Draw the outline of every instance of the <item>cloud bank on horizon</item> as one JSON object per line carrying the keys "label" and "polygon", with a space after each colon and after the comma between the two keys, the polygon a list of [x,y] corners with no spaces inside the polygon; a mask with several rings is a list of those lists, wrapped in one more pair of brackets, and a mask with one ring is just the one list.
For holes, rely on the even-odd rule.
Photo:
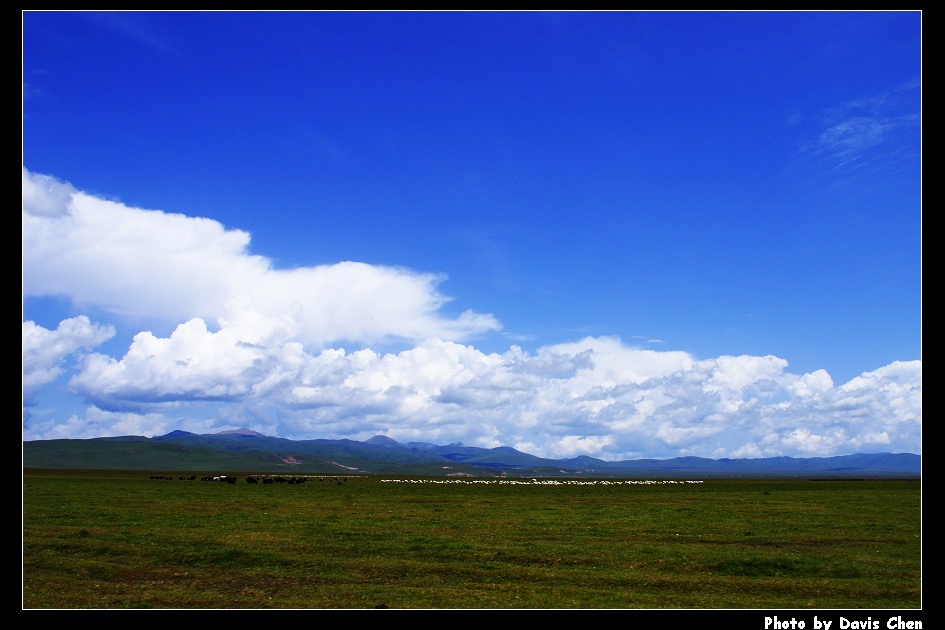
{"label": "cloud bank on horizon", "polygon": [[[560,458],[587,454],[613,460],[690,454],[710,457],[825,456],[855,452],[921,452],[921,361],[898,361],[837,385],[825,370],[792,375],[785,360],[774,356],[725,356],[700,360],[686,352],[639,349],[615,337],[594,337],[544,346],[531,354],[514,345],[503,353],[485,353],[462,341],[501,326],[493,316],[468,310],[451,318],[440,311],[449,299],[437,291],[438,275],[353,262],[284,270],[248,251],[249,235],[209,219],[136,208],[79,191],[64,181],[23,169],[23,276],[26,295],[60,295],[105,315],[179,321],[168,336],[139,331],[122,356],[112,357],[94,350],[116,334],[113,325],[82,315],[62,320],[54,330],[23,321],[24,439],[83,438],[116,435],[159,435],[178,428],[202,434],[246,426],[262,433],[295,439],[330,437],[365,439],[380,433],[399,441],[461,442],[482,447],[508,446],[540,456]],[[28,412],[31,402],[45,385],[67,376],[69,389],[89,404],[82,417],[58,418]],[[399,352],[379,353],[370,345],[389,338],[411,343]]]}

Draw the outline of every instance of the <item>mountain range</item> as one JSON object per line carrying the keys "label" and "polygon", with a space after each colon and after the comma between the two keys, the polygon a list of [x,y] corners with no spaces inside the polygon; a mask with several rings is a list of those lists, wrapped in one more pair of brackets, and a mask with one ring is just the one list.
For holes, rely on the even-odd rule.
{"label": "mountain range", "polygon": [[418,442],[401,443],[380,434],[364,441],[344,439],[293,440],[267,436],[245,428],[210,434],[198,434],[177,430],[157,437],[131,436],[23,441],[23,468],[180,471],[207,471],[261,473],[274,472],[344,475],[364,474],[434,476],[637,478],[730,478],[747,477],[867,478],[892,477],[920,478],[921,456],[909,453],[880,453],[804,458],[780,457],[737,459],[713,459],[698,457],[680,457],[665,459],[642,459],[613,462],[585,456],[566,459],[541,458],[507,447],[486,448]]}

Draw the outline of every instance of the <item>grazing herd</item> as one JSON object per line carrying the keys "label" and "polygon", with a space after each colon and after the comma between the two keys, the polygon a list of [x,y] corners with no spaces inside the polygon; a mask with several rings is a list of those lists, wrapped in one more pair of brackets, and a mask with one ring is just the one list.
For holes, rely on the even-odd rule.
{"label": "grazing herd", "polygon": [[[292,476],[256,475],[246,477],[245,481],[250,484],[305,484],[311,478],[303,476]],[[208,476],[200,477],[200,481],[207,481],[224,482],[230,484],[236,484],[239,478],[231,475],[221,475],[217,476]],[[327,478],[322,476],[317,478],[321,482],[328,480],[332,480],[339,485],[347,483],[348,477],[340,477]],[[173,480],[175,477],[160,475],[151,475],[149,479],[156,480]],[[189,477],[179,476],[177,480],[186,480],[193,481],[197,479],[196,475],[190,475]]]}
{"label": "grazing herd", "polygon": [[304,477],[262,476],[260,477],[250,476],[246,478],[246,483],[255,484],[261,483],[266,484],[278,483],[297,484],[305,484],[308,479]]}

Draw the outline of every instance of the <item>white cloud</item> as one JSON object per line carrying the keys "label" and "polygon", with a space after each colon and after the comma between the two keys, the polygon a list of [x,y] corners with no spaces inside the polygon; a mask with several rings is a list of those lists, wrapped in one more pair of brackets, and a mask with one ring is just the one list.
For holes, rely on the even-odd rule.
{"label": "white cloud", "polygon": [[[248,253],[249,235],[208,220],[134,208],[81,193],[68,184],[23,170],[24,295],[65,295],[79,308],[159,319],[177,325],[165,338],[145,330],[135,335],[121,358],[90,351],[115,335],[115,329],[82,316],[63,320],[54,332],[23,321],[24,402],[41,387],[68,373],[71,390],[89,405],[82,418],[72,414],[66,422],[24,414],[25,439],[164,433],[176,428],[204,433],[244,426],[290,439],[337,438],[366,439],[379,432],[400,441],[457,442],[483,447],[510,446],[544,457],[563,458],[585,454],[611,460],[691,454],[709,457],[820,456],[870,450],[921,452],[921,361],[899,362],[863,374],[838,388],[824,369],[801,375],[787,373],[788,362],[776,356],[725,356],[703,360],[681,351],[657,351],[629,346],[616,337],[593,337],[541,347],[531,354],[514,345],[504,352],[487,354],[459,340],[499,327],[492,316],[467,312],[452,319],[439,313],[449,299],[436,291],[440,276],[352,262],[287,270],[275,270],[267,259]],[[413,342],[405,350],[383,354],[369,346],[394,338]]]}
{"label": "white cloud", "polygon": [[93,406],[87,408],[83,416],[72,415],[65,421],[54,419],[48,419],[33,422],[30,431],[42,435],[44,439],[88,439],[106,436],[120,436],[161,435],[177,429],[188,430],[195,433],[212,432],[212,422],[207,420],[200,422],[166,416],[158,412],[145,413],[123,412],[108,412]]}
{"label": "white cloud", "polygon": [[812,373],[804,375],[790,385],[790,389],[793,394],[800,398],[808,398],[816,396],[830,390],[833,386],[833,382],[828,373],[824,370],[819,370]]}
{"label": "white cloud", "polygon": [[859,171],[863,174],[896,167],[898,163],[918,150],[919,142],[920,117],[916,105],[915,92],[921,86],[918,81],[910,81],[890,91],[841,103],[825,111],[818,136],[810,148],[816,153],[824,156],[837,167],[847,172]]}
{"label": "white cloud", "polygon": [[22,172],[22,202],[24,211],[33,216],[51,217],[64,216],[68,214],[72,198],[78,191],[69,184],[59,181],[52,177],[39,174],[32,174],[24,168]]}
{"label": "white cloud", "polygon": [[824,131],[818,139],[819,146],[824,150],[829,152],[842,162],[852,159],[860,155],[869,148],[879,145],[886,141],[893,128],[893,124],[865,117],[853,117],[833,125]]}
{"label": "white cloud", "polygon": [[[641,351],[612,338],[594,338],[542,348],[532,355],[515,346],[503,354],[486,354],[473,347],[435,338],[398,353],[380,354],[367,348],[349,352],[339,347],[310,353],[297,339],[297,324],[291,313],[278,317],[261,314],[249,300],[234,300],[216,332],[196,318],[185,322],[166,338],[140,332],[120,360],[98,354],[88,355],[70,384],[92,404],[98,435],[123,434],[132,427],[165,431],[191,424],[207,432],[242,426],[292,439],[323,437],[365,439],[380,432],[400,441],[457,442],[484,447],[511,446],[539,456],[562,458],[585,454],[612,460],[687,454],[711,456],[827,455],[862,450],[920,451],[921,362],[898,363],[864,374],[838,389],[824,371],[798,376],[785,372],[786,362],[776,357],[730,356],[698,361],[685,353]],[[63,428],[36,423],[27,431],[33,439],[59,434]],[[208,421],[207,404],[215,405]]]}
{"label": "white cloud", "polygon": [[80,192],[67,184],[23,169],[23,283],[25,296],[59,295],[68,297],[74,304],[95,306],[111,313],[176,321],[198,318],[213,323],[225,316],[231,300],[246,295],[263,315],[280,317],[290,310],[295,311],[300,342],[324,346],[334,342],[376,343],[400,339],[416,341],[431,337],[455,340],[500,328],[494,316],[467,311],[452,319],[438,312],[450,299],[437,291],[442,275],[353,262],[285,270],[274,269],[267,258],[249,253],[250,234],[239,230],[227,230],[218,221],[131,207]]}
{"label": "white cloud", "polygon": [[30,321],[24,321],[22,327],[22,351],[23,385],[26,392],[53,381],[63,372],[63,365],[67,358],[79,352],[92,349],[114,336],[115,330],[111,326],[92,324],[86,315],[63,320],[53,332]]}

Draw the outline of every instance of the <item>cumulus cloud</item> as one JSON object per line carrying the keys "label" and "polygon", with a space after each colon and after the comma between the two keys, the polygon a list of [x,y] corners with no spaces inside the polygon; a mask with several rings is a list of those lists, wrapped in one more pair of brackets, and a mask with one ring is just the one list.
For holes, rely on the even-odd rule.
{"label": "cumulus cloud", "polygon": [[95,348],[115,335],[113,326],[92,324],[88,317],[84,315],[63,320],[55,330],[48,330],[30,321],[24,321],[22,327],[22,377],[25,397],[29,399],[30,395],[39,387],[53,381],[62,374],[65,361],[70,357],[78,353]]}
{"label": "cumulus cloud", "polygon": [[[244,427],[290,439],[335,438],[366,439],[380,433],[402,442],[461,443],[483,447],[510,446],[539,456],[562,458],[589,455],[611,460],[692,455],[711,457],[824,456],[861,451],[921,452],[921,361],[896,362],[837,386],[824,369],[801,375],[789,373],[787,360],[773,356],[724,356],[702,360],[684,352],[641,349],[614,337],[590,337],[526,351],[516,345],[503,352],[486,353],[464,342],[472,335],[499,328],[493,316],[468,312],[453,318],[440,312],[449,299],[437,291],[441,276],[353,262],[285,270],[275,269],[269,260],[249,253],[249,235],[210,220],[139,209],[82,193],[68,184],[23,170],[24,296],[62,295],[80,309],[88,304],[99,312],[160,318],[176,326],[165,337],[146,330],[135,334],[121,357],[93,351],[116,334],[114,328],[83,315],[63,320],[54,331],[23,321],[24,404],[41,387],[67,375],[70,391],[87,405],[84,415],[58,421],[46,415],[24,422],[24,439],[162,434],[177,428],[202,433]],[[392,339],[410,341],[402,351],[381,353],[371,345]]]}
{"label": "cumulus cloud", "polygon": [[347,261],[331,265],[291,269],[275,269],[267,258],[249,253],[250,234],[227,228],[213,220],[132,207],[86,194],[50,177],[23,169],[23,284],[25,296],[55,295],[68,297],[75,305],[92,306],[117,314],[181,321],[199,317],[213,325],[225,315],[233,298],[248,297],[264,315],[279,317],[291,310],[295,312],[300,342],[322,346],[339,341],[367,344],[398,340],[420,340],[430,337],[458,340],[500,328],[494,316],[467,311],[456,317],[443,316],[440,311],[450,300],[436,289],[444,279],[441,275]]}
{"label": "cumulus cloud", "polygon": [[[715,457],[822,456],[859,450],[893,450],[918,452],[921,417],[921,361],[894,363],[835,388],[825,371],[795,376],[786,371],[787,363],[778,357],[728,356],[703,361],[681,352],[656,353],[631,347],[610,336],[544,347],[531,354],[515,346],[503,353],[484,353],[469,345],[432,338],[402,352],[381,354],[367,347],[349,352],[340,347],[310,351],[297,340],[298,323],[290,313],[278,317],[263,314],[248,300],[234,300],[216,332],[196,318],[183,323],[166,338],[140,332],[120,360],[97,354],[87,354],[69,384],[87,401],[99,435],[157,432],[190,426],[206,432],[243,426],[292,439],[324,437],[363,439],[382,433],[400,441],[461,442],[482,447],[511,446],[537,455],[560,458],[586,454],[612,460],[689,454]],[[57,435],[63,428],[34,424],[30,430],[33,438]]]}

